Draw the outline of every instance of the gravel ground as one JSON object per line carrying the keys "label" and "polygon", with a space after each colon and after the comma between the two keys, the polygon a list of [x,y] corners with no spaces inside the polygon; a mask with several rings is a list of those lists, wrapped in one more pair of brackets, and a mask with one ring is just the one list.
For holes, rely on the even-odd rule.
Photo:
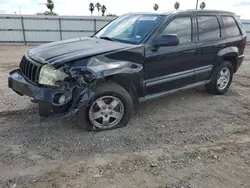
{"label": "gravel ground", "polygon": [[0,187],[28,187],[37,188],[94,187],[99,188],[108,187],[123,188],[144,187],[167,188],[229,188],[250,187],[250,89],[250,48],[246,48],[246,58],[239,71],[235,74],[232,85],[227,93],[221,97],[209,94],[202,88],[186,91],[142,104],[137,111],[127,127],[110,131],[100,132],[85,132],[75,126],[76,118],[72,117],[54,121],[44,122],[39,120],[35,106],[27,98],[19,96],[7,88],[7,72],[12,68],[17,67],[21,57],[31,46],[0,46],[0,92],[2,96],[0,100]]}

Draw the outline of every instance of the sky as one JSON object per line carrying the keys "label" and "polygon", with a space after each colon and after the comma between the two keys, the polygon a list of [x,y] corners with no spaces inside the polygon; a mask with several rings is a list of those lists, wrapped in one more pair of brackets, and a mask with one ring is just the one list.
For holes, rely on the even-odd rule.
{"label": "sky", "polygon": [[[159,5],[159,9],[158,11],[162,12],[174,10],[174,5],[176,0],[61,0],[54,0],[55,6],[54,12],[58,13],[60,15],[76,15],[83,16],[90,15],[89,7],[89,3],[93,2],[94,4],[98,2],[108,7],[106,13],[110,13],[114,14],[119,15],[130,12],[146,12],[153,11],[153,6],[155,3]],[[42,12],[46,11],[45,0],[0,0],[0,14],[13,14],[15,13],[19,14],[19,6],[22,14],[35,14],[38,12]],[[200,0],[200,4],[203,1],[206,3],[206,9],[228,10],[234,12],[238,15],[240,15],[242,19],[250,19],[250,0],[204,0]],[[180,10],[190,9],[194,9],[196,4],[196,0],[177,0],[179,3],[180,3]],[[98,15],[97,9],[95,10],[93,15]]]}

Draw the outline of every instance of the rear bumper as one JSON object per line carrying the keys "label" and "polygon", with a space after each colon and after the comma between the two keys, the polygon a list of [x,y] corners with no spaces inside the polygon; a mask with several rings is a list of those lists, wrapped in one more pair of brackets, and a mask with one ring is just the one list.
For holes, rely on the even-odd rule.
{"label": "rear bumper", "polygon": [[235,73],[237,71],[242,64],[242,63],[244,59],[244,54],[240,55],[239,55],[237,59],[237,66],[235,70]]}
{"label": "rear bumper", "polygon": [[[52,119],[70,115],[77,112],[80,107],[86,102],[88,98],[83,102],[81,100],[85,95],[87,90],[74,88],[66,88],[48,87],[44,87],[32,84],[27,81],[22,75],[18,69],[9,72],[8,82],[8,86],[14,91],[20,95],[25,95],[31,97],[33,102],[38,103],[39,107],[39,116]],[[65,95],[65,100],[63,104],[59,104],[57,100],[60,95]]]}

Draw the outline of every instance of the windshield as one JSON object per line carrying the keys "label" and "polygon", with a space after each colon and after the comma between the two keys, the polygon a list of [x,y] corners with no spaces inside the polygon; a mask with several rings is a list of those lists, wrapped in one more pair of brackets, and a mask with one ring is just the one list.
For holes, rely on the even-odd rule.
{"label": "windshield", "polygon": [[159,22],[162,18],[162,16],[156,15],[126,15],[116,19],[106,26],[95,35],[95,37],[100,38],[102,38],[112,40],[116,40],[122,42],[134,44],[138,44],[142,42],[149,34],[152,30]]}

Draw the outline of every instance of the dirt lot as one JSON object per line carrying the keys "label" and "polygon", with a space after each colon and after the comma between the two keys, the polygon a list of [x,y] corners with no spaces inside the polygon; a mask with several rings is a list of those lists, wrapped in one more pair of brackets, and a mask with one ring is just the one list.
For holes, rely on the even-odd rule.
{"label": "dirt lot", "polygon": [[139,187],[162,188],[250,188],[250,182],[250,47],[246,51],[246,57],[242,66],[235,76],[230,90],[223,96],[216,96],[207,94],[204,88],[195,89],[145,103],[135,112],[133,118],[127,127],[111,131],[101,132],[85,132],[75,126],[76,122],[75,117],[55,121],[41,122],[37,115],[36,108],[27,98],[19,96],[7,88],[7,74],[10,69],[18,66],[21,57],[31,46],[0,46],[0,183],[0,187],[17,188],[21,187],[40,188],[64,188],[68,187],[91,188],[135,188]]}

